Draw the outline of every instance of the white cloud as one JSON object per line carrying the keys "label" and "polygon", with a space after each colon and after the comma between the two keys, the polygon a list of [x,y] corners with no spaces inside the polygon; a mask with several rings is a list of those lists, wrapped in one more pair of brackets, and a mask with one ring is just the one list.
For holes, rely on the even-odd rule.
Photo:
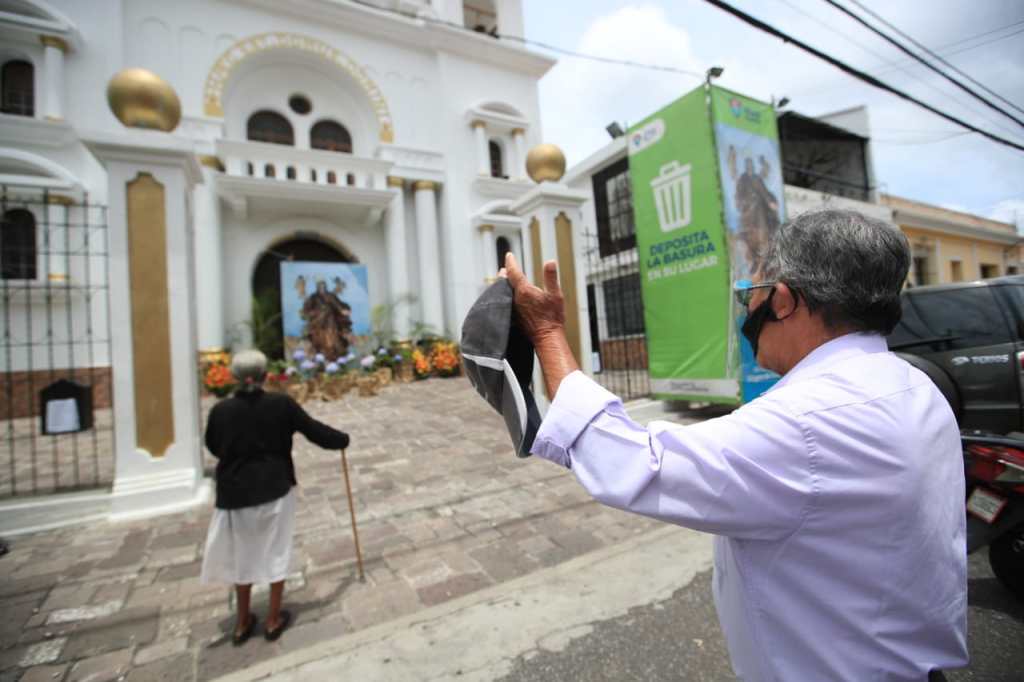
{"label": "white cloud", "polygon": [[1017,225],[1019,231],[1024,228],[1024,198],[1019,199],[1009,199],[1000,201],[995,204],[988,213],[988,217],[992,219]]}

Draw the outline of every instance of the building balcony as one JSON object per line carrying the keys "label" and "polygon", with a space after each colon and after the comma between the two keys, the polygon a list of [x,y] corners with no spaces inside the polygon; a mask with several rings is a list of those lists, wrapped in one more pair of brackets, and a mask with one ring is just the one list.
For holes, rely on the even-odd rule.
{"label": "building balcony", "polygon": [[309,149],[259,142],[221,140],[216,143],[217,156],[225,166],[225,173],[216,180],[218,193],[236,213],[244,217],[252,210],[267,211],[301,210],[307,213],[320,207],[326,213],[349,220],[374,222],[391,202],[392,193],[387,186],[387,177],[395,162],[355,156],[345,153]]}

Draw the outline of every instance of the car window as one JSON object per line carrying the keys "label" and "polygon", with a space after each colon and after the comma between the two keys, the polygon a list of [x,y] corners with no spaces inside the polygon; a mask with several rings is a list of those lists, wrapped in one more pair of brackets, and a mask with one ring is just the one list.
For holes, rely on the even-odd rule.
{"label": "car window", "polygon": [[[905,295],[903,299],[903,315],[900,323],[888,340],[891,347],[905,347],[909,344],[930,345],[935,350],[954,350],[1007,343],[1011,340],[1006,322],[989,287],[978,287]],[[921,350],[910,346],[909,351]]]}

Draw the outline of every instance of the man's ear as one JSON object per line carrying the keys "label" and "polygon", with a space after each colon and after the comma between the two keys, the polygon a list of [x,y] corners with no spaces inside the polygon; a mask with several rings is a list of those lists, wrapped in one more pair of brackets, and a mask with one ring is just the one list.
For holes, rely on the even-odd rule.
{"label": "man's ear", "polygon": [[798,301],[796,293],[784,282],[780,282],[776,284],[775,294],[772,299],[772,308],[775,315],[778,320],[782,320],[793,314],[797,307]]}

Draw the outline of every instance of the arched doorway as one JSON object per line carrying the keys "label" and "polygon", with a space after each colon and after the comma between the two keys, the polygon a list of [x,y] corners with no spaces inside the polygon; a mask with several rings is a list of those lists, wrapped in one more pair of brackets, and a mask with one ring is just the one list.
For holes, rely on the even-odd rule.
{"label": "arched doorway", "polygon": [[262,253],[253,271],[252,282],[253,299],[250,317],[253,346],[261,350],[271,359],[282,359],[284,350],[284,343],[281,320],[280,262],[285,261],[305,261],[354,263],[359,261],[353,254],[314,238],[302,237],[275,244]]}

